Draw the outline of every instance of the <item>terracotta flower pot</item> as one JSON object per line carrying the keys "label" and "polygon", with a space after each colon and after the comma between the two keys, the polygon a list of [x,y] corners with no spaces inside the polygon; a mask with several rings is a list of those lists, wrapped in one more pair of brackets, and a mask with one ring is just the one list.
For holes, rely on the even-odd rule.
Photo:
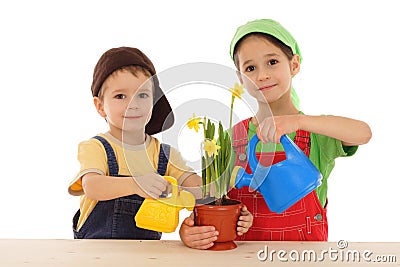
{"label": "terracotta flower pot", "polygon": [[219,235],[216,241],[214,241],[214,246],[208,249],[213,250],[228,250],[236,248],[238,246],[232,241],[236,238],[237,226],[237,222],[240,215],[242,204],[238,201],[229,199],[225,199],[221,206],[215,205],[214,206],[214,202],[209,204],[199,205],[195,206],[194,210],[195,218],[195,225],[200,226],[214,226],[219,233]]}

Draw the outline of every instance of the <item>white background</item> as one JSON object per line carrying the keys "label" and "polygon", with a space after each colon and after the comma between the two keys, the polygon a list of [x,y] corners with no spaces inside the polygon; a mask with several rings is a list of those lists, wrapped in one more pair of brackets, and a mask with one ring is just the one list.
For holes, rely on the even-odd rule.
{"label": "white background", "polygon": [[[79,142],[107,129],[106,124],[96,113],[91,99],[90,86],[94,66],[102,53],[112,47],[123,46],[137,46],[152,59],[158,72],[188,62],[213,62],[233,67],[229,54],[229,44],[236,28],[250,20],[261,18],[275,18],[294,35],[300,46],[304,59],[301,72],[293,82],[300,97],[302,110],[308,114],[332,114],[351,117],[366,121],[372,127],[373,137],[367,145],[361,146],[354,157],[337,159],[335,168],[329,179],[329,240],[366,241],[400,241],[400,232],[398,226],[400,180],[399,169],[399,94],[398,75],[400,62],[398,28],[400,20],[394,1],[208,1],[159,1],[157,5],[152,1],[96,1],[37,1],[3,1],[0,5],[0,95],[0,110],[2,118],[1,142],[0,238],[72,238],[71,219],[79,204],[79,198],[67,194],[67,186],[79,167],[76,157],[77,146]],[[179,237],[174,233],[163,237],[174,239]]]}

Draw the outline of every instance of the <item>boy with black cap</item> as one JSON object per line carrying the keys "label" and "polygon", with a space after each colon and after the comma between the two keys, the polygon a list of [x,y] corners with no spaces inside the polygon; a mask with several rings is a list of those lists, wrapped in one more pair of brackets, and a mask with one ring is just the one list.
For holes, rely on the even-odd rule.
{"label": "boy with black cap", "polygon": [[161,175],[172,176],[178,180],[179,185],[184,187],[196,196],[201,196],[201,178],[188,167],[178,151],[166,144],[162,144],[151,135],[164,131],[173,125],[174,119],[171,107],[166,97],[161,90],[154,66],[147,56],[137,49],[128,47],[121,47],[108,50],[100,58],[94,70],[92,92],[95,106],[99,115],[105,118],[109,126],[109,132],[101,134],[79,144],[78,157],[80,164],[80,170],[69,186],[69,192],[73,195],[81,195],[80,209],[73,218],[74,238],[127,239],[161,239],[161,233],[136,227],[134,218],[142,203],[145,198],[157,198],[166,190],[167,182]]}

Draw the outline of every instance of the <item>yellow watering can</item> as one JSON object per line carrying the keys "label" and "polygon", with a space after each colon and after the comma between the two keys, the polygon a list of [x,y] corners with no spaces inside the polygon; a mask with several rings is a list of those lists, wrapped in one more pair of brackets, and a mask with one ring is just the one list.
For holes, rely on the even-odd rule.
{"label": "yellow watering can", "polygon": [[183,190],[179,191],[178,188],[178,184],[176,179],[170,176],[164,176],[164,178],[172,184],[172,196],[167,198],[157,199],[145,199],[143,203],[135,217],[137,227],[154,231],[167,233],[174,232],[179,222],[179,211],[184,208],[192,211],[195,204],[195,198],[191,193]]}

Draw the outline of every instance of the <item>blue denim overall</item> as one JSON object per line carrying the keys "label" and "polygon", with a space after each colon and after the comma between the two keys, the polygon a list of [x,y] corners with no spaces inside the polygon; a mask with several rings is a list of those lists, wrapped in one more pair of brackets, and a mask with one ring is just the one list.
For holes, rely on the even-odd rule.
{"label": "blue denim overall", "polygon": [[[145,199],[136,194],[131,195],[105,201],[98,201],[98,202],[78,232],[76,229],[77,224],[80,214],[80,210],[77,211],[73,219],[74,239],[140,239],[159,240],[161,237],[161,233],[136,227],[134,218]],[[119,174],[119,168],[114,151],[109,143],[103,138],[99,136],[95,136],[94,138],[100,141],[103,145],[106,152],[110,176],[122,177]],[[161,144],[159,157],[158,168],[157,172],[161,175],[165,175],[170,151],[170,146],[166,144]]]}

